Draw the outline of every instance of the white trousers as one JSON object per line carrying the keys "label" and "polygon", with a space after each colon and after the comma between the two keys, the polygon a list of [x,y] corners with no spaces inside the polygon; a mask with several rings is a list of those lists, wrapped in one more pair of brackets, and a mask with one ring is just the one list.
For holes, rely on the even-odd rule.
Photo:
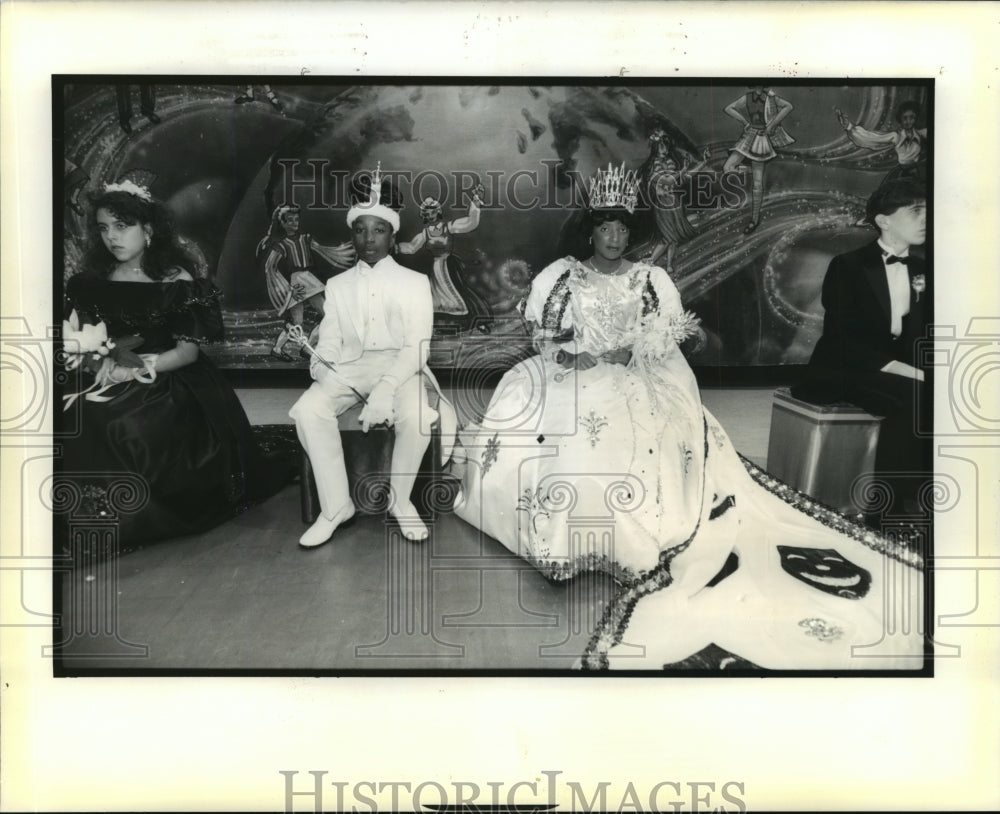
{"label": "white trousers", "polygon": [[[298,437],[311,462],[322,514],[330,520],[351,502],[337,417],[359,403],[358,397],[342,382],[346,382],[366,397],[396,358],[393,351],[370,351],[354,362],[336,364],[338,374],[334,375],[325,367],[318,368],[319,377],[291,408],[289,414],[295,421]],[[395,436],[391,464],[390,483],[393,505],[406,505],[409,501],[418,470],[430,440],[431,426],[438,415],[429,405],[422,375],[418,373],[402,383],[396,390],[393,403]]]}

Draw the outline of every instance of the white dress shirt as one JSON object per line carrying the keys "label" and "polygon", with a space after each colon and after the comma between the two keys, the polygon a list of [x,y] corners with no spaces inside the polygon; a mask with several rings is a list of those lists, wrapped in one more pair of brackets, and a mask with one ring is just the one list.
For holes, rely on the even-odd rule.
{"label": "white dress shirt", "polygon": [[390,255],[370,266],[363,260],[327,281],[324,316],[321,322],[316,350],[327,360],[335,364],[355,361],[367,352],[394,352],[396,359],[383,378],[395,388],[425,366],[433,323],[433,310],[429,280],[425,275],[399,265]]}
{"label": "white dress shirt", "polygon": [[878,244],[883,252],[883,261],[885,268],[890,298],[891,318],[891,332],[894,337],[899,337],[902,332],[902,318],[908,314],[910,309],[910,280],[907,266],[902,263],[886,263],[887,256],[893,255],[903,258],[908,257],[909,249],[895,253],[879,239]]}

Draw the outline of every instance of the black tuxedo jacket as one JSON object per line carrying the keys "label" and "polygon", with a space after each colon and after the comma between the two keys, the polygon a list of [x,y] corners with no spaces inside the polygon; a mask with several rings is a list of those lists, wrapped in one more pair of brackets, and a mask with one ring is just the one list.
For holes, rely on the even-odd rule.
{"label": "black tuxedo jacket", "polygon": [[[911,282],[909,314],[903,317],[901,335],[895,339],[891,333],[891,314],[889,290],[881,249],[876,241],[854,251],[834,257],[829,266],[822,288],[822,303],[825,310],[823,332],[813,352],[809,365],[836,380],[851,376],[852,372],[876,372],[894,359],[920,368],[918,356],[918,340],[925,338],[930,318],[933,292],[930,277],[921,258],[913,257],[908,269]],[[922,275],[924,290],[917,292]]]}

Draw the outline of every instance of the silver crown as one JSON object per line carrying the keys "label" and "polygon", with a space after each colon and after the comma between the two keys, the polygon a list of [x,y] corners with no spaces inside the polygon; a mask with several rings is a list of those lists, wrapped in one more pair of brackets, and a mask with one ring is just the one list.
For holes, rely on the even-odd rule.
{"label": "silver crown", "polygon": [[591,209],[623,208],[631,214],[635,210],[638,200],[639,177],[636,171],[627,170],[624,162],[619,168],[615,168],[609,163],[607,171],[599,170],[591,180],[589,191],[589,205]]}

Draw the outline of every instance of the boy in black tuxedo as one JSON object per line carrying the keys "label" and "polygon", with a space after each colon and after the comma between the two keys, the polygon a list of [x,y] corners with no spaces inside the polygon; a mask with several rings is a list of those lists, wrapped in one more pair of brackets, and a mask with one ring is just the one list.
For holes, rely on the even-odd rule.
{"label": "boy in black tuxedo", "polygon": [[832,259],[823,284],[824,328],[810,361],[810,382],[794,390],[796,396],[818,403],[845,400],[883,417],[875,463],[876,475],[893,490],[890,514],[918,514],[917,496],[931,474],[932,440],[916,437],[917,403],[928,409],[932,390],[917,354],[919,339],[926,337],[931,314],[932,286],[923,258],[912,255],[910,248],[924,244],[926,224],[926,194],[922,185],[908,178],[887,182],[874,192],[867,204],[867,220],[881,233],[877,241]]}

